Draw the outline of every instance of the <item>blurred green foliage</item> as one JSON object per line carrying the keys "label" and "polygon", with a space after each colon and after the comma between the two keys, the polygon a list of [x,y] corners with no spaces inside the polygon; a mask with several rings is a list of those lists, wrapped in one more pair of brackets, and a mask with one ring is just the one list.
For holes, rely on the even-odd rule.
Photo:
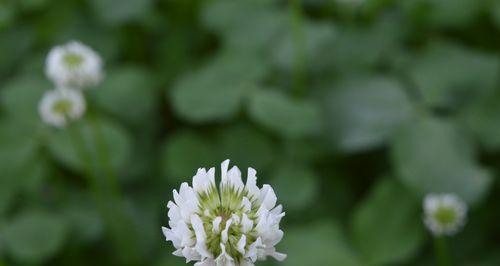
{"label": "blurred green foliage", "polygon": [[[51,46],[75,39],[90,45],[102,55],[106,63],[106,79],[88,94],[88,116],[75,124],[92,156],[92,168],[101,171],[100,157],[88,123],[99,121],[112,157],[111,165],[118,173],[127,211],[133,218],[142,265],[183,265],[184,261],[171,255],[172,245],[165,242],[159,226],[167,224],[166,205],[181,182],[189,181],[197,168],[215,166],[228,157],[241,168],[257,168],[261,182],[272,183],[287,214],[283,222],[285,238],[277,248],[290,256],[282,265],[432,265],[431,240],[421,221],[421,198],[428,192],[454,192],[472,205],[467,227],[449,243],[456,265],[500,266],[499,187],[496,174],[500,168],[500,0],[303,0],[297,6],[283,0],[222,0],[200,1],[153,0],[0,0],[0,265],[121,265],[120,253],[106,237],[108,233],[85,178],[84,166],[70,143],[68,131],[52,129],[41,122],[37,112],[38,100],[51,85],[44,76],[44,59]],[[258,265],[277,265],[270,261]]]}

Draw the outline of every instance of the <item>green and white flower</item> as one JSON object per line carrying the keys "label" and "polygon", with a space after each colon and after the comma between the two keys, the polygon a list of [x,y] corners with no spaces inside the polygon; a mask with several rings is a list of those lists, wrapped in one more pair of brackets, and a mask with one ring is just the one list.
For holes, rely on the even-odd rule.
{"label": "green and white flower", "polygon": [[464,202],[455,195],[451,194],[430,194],[425,197],[423,205],[424,209],[424,221],[427,227],[433,235],[437,236],[448,235],[453,235],[462,229],[466,222],[467,206]]}
{"label": "green and white flower", "polygon": [[73,41],[63,45],[54,47],[49,53],[46,60],[46,69],[45,69],[47,77],[59,87],[68,87],[80,89],[83,88],[96,85],[100,82],[103,76],[102,61],[99,55],[91,48],[77,41]]}
{"label": "green and white flower", "polygon": [[83,116],[86,108],[85,100],[82,94],[78,91],[71,89],[56,89],[45,93],[39,104],[39,113],[43,121],[48,124],[58,127],[64,127],[69,121],[78,119]]}
{"label": "green and white flower", "polygon": [[235,166],[228,170],[230,160],[225,160],[221,166],[221,181],[218,188],[215,182],[215,168],[211,168],[207,171],[203,168],[199,169],[193,178],[192,187],[186,183],[182,183],[179,191],[173,190],[174,202],[168,201],[169,228],[161,227],[166,240],[172,242],[176,250],[173,254],[177,256],[186,257],[186,262],[195,261],[195,266],[244,266],[253,265],[258,260],[263,260],[270,256],[280,261],[285,259],[286,255],[275,251],[275,245],[280,242],[283,236],[283,232],[279,227],[280,221],[285,214],[281,205],[276,206],[277,198],[271,186],[264,184],[262,188],[258,188],[256,183],[257,179],[256,172],[253,168],[248,168],[246,184],[243,183],[240,170]]}

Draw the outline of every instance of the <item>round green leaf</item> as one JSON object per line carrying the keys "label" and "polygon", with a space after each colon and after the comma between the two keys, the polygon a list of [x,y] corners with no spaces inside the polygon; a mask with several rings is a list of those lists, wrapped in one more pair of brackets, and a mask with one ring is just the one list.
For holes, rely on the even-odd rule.
{"label": "round green leaf", "polygon": [[[131,150],[131,141],[129,136],[125,130],[113,122],[100,118],[91,118],[82,120],[71,125],[73,127],[55,131],[49,136],[48,143],[48,147],[53,156],[60,162],[71,169],[82,172],[86,169],[88,163],[83,159],[90,158],[90,164],[93,171],[97,169],[102,169],[103,165],[103,158],[108,157],[112,167],[117,171],[122,167],[128,158]],[[78,142],[82,142],[85,149],[86,156],[82,158],[81,152],[78,147]]]}
{"label": "round green leaf", "polygon": [[232,163],[243,169],[250,167],[260,170],[265,168],[272,161],[274,156],[273,143],[269,136],[252,127],[245,125],[238,125],[238,126],[223,129],[219,137],[220,141],[219,146],[220,154],[219,159],[221,162],[226,159],[231,159]]}
{"label": "round green leaf", "polygon": [[288,14],[278,9],[270,1],[257,1],[259,0],[240,2],[229,1],[216,1],[208,2],[203,10],[202,17],[205,25],[223,35],[225,46],[233,49],[253,51],[257,52],[262,51],[272,45],[273,41],[279,33],[288,28]]}
{"label": "round green leaf", "polygon": [[112,26],[122,24],[129,22],[133,22],[141,19],[145,17],[153,8],[153,0],[91,0],[90,2],[93,9],[98,18],[103,22],[107,24]]}
{"label": "round green leaf", "polygon": [[27,75],[15,78],[6,84],[0,92],[0,103],[5,109],[9,116],[23,121],[23,123],[30,122],[36,123],[40,121],[38,110],[38,105],[45,91],[54,87],[46,80],[39,76]]}
{"label": "round green leaf", "polygon": [[473,21],[475,17],[479,15],[484,5],[481,1],[461,0],[425,0],[424,2],[430,6],[429,11],[429,19],[431,23],[438,26],[451,27],[457,27],[464,26]]}
{"label": "round green leaf", "polygon": [[239,110],[243,99],[249,91],[253,90],[257,81],[262,77],[265,72],[262,65],[256,57],[239,54],[228,53],[217,57],[207,66],[182,78],[173,89],[172,94],[173,107],[180,117],[194,123],[200,123],[227,120],[233,117]]}
{"label": "round green leaf", "polygon": [[80,243],[91,243],[97,240],[103,234],[104,226],[97,208],[95,201],[86,194],[80,193],[76,191],[71,191],[69,195],[71,195],[62,212],[68,221],[71,233],[71,239],[78,241]]}
{"label": "round green leaf", "polygon": [[369,196],[361,204],[355,211],[352,222],[353,235],[355,243],[363,257],[364,261],[370,265],[381,265],[396,264],[408,261],[414,256],[422,245],[424,241],[425,234],[421,220],[421,207],[420,202],[392,179],[387,178],[381,180],[375,187]]}
{"label": "round green leaf", "polygon": [[19,262],[34,263],[41,263],[57,253],[64,243],[67,231],[67,225],[64,219],[48,213],[37,211],[26,211],[17,216],[3,228],[3,238],[6,250]]}
{"label": "round green leaf", "polygon": [[[359,69],[366,69],[370,70],[375,67],[381,62],[386,63],[387,61],[386,57],[393,55],[398,50],[400,45],[401,31],[400,22],[397,16],[381,16],[371,25],[367,27],[356,27],[350,26],[339,27],[335,41],[330,47],[326,47],[323,54],[318,54],[318,61],[328,60],[333,64],[338,72],[350,74],[355,73],[359,73]],[[312,64],[316,64],[315,60]]]}
{"label": "round green leaf", "polygon": [[249,109],[249,114],[256,122],[269,129],[285,137],[294,138],[313,135],[319,132],[321,126],[319,114],[319,110],[316,105],[312,102],[304,100],[295,100],[291,98],[279,91],[267,89],[255,91],[250,98]]}
{"label": "round green leaf", "polygon": [[279,200],[283,205],[286,210],[297,210],[309,208],[318,195],[319,188],[318,179],[314,172],[307,168],[301,165],[289,163],[287,163],[277,167],[273,173],[270,181],[278,196]]}
{"label": "round green leaf", "polygon": [[328,221],[322,221],[315,224],[305,225],[301,227],[291,228],[287,229],[282,244],[277,246],[277,250],[288,255],[287,259],[280,264],[287,266],[320,265],[331,265],[354,266],[362,265],[354,253],[346,242],[342,233],[337,226]]}
{"label": "round green leaf", "polygon": [[415,114],[415,110],[401,85],[393,79],[381,77],[370,77],[372,78],[351,79],[340,83],[335,90],[328,94],[325,101],[326,117],[326,126],[329,132],[328,136],[332,138],[335,146],[346,152],[358,151],[371,148],[385,143],[400,126],[411,121]]}
{"label": "round green leaf", "polygon": [[[0,51],[7,51],[9,52],[4,52],[0,58],[0,73],[12,70],[13,66],[27,54],[33,43],[33,36],[35,35],[32,28],[26,27],[12,27],[7,30],[0,31],[0,38],[3,42],[0,42]],[[5,12],[9,12],[8,7],[0,6],[0,13]],[[13,16],[15,14],[8,14],[3,13],[4,19],[10,20],[9,16]],[[2,26],[2,22],[0,20],[0,30]]]}
{"label": "round green leaf", "polygon": [[[304,23],[303,32],[304,30],[304,60],[309,70],[325,70],[335,60],[332,55],[331,49],[337,39],[337,30],[329,23]],[[297,49],[296,39],[293,33],[287,30],[287,34],[284,38],[280,38],[279,42],[275,46],[272,55],[272,59],[275,65],[286,71],[292,71],[296,64],[296,58],[295,54]]]}
{"label": "round green leaf", "polygon": [[196,169],[203,167],[211,167],[215,151],[211,144],[202,137],[192,132],[184,132],[179,132],[169,138],[162,148],[162,172],[165,177],[175,183],[187,181],[190,181],[192,176],[196,175]]}
{"label": "round green leaf", "polygon": [[0,213],[8,208],[15,195],[22,190],[29,191],[38,188],[46,174],[46,161],[39,156],[39,144],[34,135],[37,131],[35,126],[24,124],[20,121],[8,119],[4,119],[0,121],[0,193],[2,198],[0,205]]}
{"label": "round green leaf", "polygon": [[139,67],[131,66],[111,70],[108,74],[106,78],[100,86],[94,91],[97,102],[102,108],[132,124],[140,124],[149,121],[156,107],[156,101],[154,89],[154,85],[152,81],[151,76],[146,70]]}
{"label": "round green leaf", "polygon": [[485,196],[491,183],[490,173],[479,165],[474,159],[474,148],[469,141],[454,125],[447,121],[423,116],[417,123],[405,127],[395,138],[392,144],[392,160],[398,176],[402,182],[415,191],[422,194],[434,192],[443,192],[454,193],[470,203],[475,203]]}
{"label": "round green leaf", "polygon": [[433,107],[455,107],[469,102],[494,90],[497,80],[500,65],[496,57],[491,55],[469,50],[458,46],[445,43],[435,43],[427,47],[423,53],[417,57],[410,71],[410,75],[422,96],[425,103]]}
{"label": "round green leaf", "polygon": [[480,101],[469,107],[461,110],[459,117],[459,121],[466,125],[468,129],[472,132],[481,144],[484,147],[489,150],[495,150],[500,148],[500,106],[498,103],[499,97],[488,97],[487,99]]}

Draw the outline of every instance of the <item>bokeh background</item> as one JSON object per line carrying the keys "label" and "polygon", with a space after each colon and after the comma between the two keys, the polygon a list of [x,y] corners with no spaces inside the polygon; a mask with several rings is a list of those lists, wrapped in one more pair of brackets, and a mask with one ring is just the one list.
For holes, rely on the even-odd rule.
{"label": "bokeh background", "polygon": [[[0,261],[0,265],[184,265],[184,260],[173,256],[171,243],[166,243],[159,227],[167,224],[166,205],[181,182],[190,180],[198,167],[218,166],[226,157],[243,169],[249,166],[257,168],[260,182],[272,184],[288,215],[283,221],[285,236],[278,249],[290,255],[282,265],[356,266],[371,265],[435,265],[431,238],[422,224],[421,198],[428,192],[454,192],[470,204],[469,221],[464,231],[448,241],[455,265],[500,266],[500,205],[498,177],[500,150],[500,0],[294,0],[290,1],[238,0],[214,1],[170,0],[0,0]],[[105,59],[106,79],[86,94],[90,112],[73,126],[81,133],[92,162],[82,162],[71,143],[68,129],[59,130],[43,124],[37,112],[38,100],[53,85],[44,77],[44,59],[52,46],[77,39],[93,47]],[[116,172],[121,192],[96,198],[88,177],[89,171],[106,181],[110,172]],[[98,205],[107,201],[122,214],[106,218]],[[98,120],[103,134],[98,142],[91,126]],[[270,260],[257,265],[278,265]]]}

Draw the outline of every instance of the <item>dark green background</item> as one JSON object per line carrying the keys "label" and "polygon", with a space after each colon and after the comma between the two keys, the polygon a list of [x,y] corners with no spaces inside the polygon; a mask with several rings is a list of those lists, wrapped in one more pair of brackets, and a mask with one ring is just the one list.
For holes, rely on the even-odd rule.
{"label": "dark green background", "polygon": [[[181,182],[190,180],[198,167],[218,166],[226,157],[243,169],[251,165],[258,170],[260,184],[271,183],[288,216],[281,223],[286,236],[277,249],[290,255],[282,265],[356,266],[371,265],[434,265],[432,239],[422,224],[421,199],[428,192],[454,192],[470,204],[469,221],[464,231],[448,241],[455,265],[500,266],[500,205],[498,176],[500,157],[500,0],[310,0],[298,1],[231,0],[223,1],[163,0],[0,0],[0,265],[122,265],[126,251],[112,244],[90,191],[83,165],[69,141],[68,130],[58,130],[42,124],[36,109],[43,92],[53,87],[44,76],[44,59],[52,46],[77,39],[93,47],[105,60],[106,79],[87,95],[89,110],[85,119],[74,125],[83,132],[94,170],[102,174],[95,142],[86,129],[90,120],[99,121],[122,189],[124,207],[133,220],[122,233],[137,232],[136,244],[142,265],[185,265],[182,259],[170,255],[174,248],[165,242],[159,226],[167,224],[166,205]],[[268,261],[257,265],[276,265]],[[115,224],[127,224],[117,219]]]}

